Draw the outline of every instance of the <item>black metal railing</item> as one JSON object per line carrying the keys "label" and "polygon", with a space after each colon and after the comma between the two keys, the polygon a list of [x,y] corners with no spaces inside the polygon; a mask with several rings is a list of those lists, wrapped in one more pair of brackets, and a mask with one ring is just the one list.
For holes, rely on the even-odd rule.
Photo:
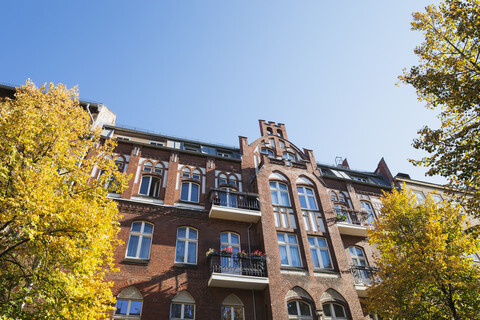
{"label": "black metal railing", "polygon": [[260,203],[258,198],[258,194],[240,192],[229,190],[215,188],[210,190],[209,197],[211,205],[225,206],[223,207],[246,209],[251,210],[260,211]]}
{"label": "black metal railing", "polygon": [[377,269],[373,267],[365,266],[352,266],[351,265],[350,270],[355,280],[355,284],[367,285],[371,285],[372,284],[373,276],[375,272]]}
{"label": "black metal railing", "polygon": [[227,253],[214,252],[209,254],[207,258],[207,262],[209,266],[210,273],[218,273],[233,274],[260,277],[267,277],[266,256],[243,256],[236,253],[229,254]]}
{"label": "black metal railing", "polygon": [[369,222],[368,215],[366,212],[360,211],[347,210],[345,209],[336,208],[337,221],[342,222],[346,222],[350,224],[361,225],[367,225]]}

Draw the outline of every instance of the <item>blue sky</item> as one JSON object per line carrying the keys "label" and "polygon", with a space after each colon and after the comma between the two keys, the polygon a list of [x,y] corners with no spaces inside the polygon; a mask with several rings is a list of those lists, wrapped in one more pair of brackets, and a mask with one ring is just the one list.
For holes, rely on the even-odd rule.
{"label": "blue sky", "polygon": [[239,135],[247,136],[252,141],[259,136],[258,119],[286,123],[290,140],[298,146],[313,149],[318,162],[333,164],[336,156],[347,158],[352,168],[372,171],[383,156],[394,175],[398,172],[410,173],[412,178],[437,182],[443,180],[423,177],[424,168],[414,168],[406,159],[423,156],[411,146],[417,130],[426,124],[437,126],[436,112],[426,109],[417,100],[413,88],[404,85],[396,86],[398,74],[419,61],[412,51],[422,40],[421,33],[410,31],[411,13],[422,9],[432,1],[418,0],[387,1],[283,1],[111,1],[9,1],[2,4],[2,42],[0,83],[22,85],[28,77],[38,85],[45,82],[62,83],[70,87],[78,85],[81,99],[102,102],[117,114],[118,123],[171,135],[237,146]]}

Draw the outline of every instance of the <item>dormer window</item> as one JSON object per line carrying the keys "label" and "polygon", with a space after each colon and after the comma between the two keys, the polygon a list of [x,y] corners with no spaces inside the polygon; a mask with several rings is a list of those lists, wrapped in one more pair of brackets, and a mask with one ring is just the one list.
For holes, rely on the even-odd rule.
{"label": "dormer window", "polygon": [[295,155],[292,155],[294,154],[288,152],[284,152],[283,154],[283,158],[290,161],[295,161]]}

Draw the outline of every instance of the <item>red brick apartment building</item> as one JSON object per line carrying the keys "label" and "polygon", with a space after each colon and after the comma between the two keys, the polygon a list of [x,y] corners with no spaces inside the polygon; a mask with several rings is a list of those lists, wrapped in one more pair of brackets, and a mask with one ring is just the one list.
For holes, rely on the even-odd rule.
{"label": "red brick apartment building", "polygon": [[362,299],[365,295],[372,268],[372,251],[366,240],[368,221],[374,218],[381,206],[379,198],[383,191],[390,190],[393,179],[383,158],[374,173],[350,170],[346,161],[336,166],[317,164],[311,150],[299,148],[289,140],[285,125],[260,120],[260,137],[250,143],[246,137],[239,137],[239,148],[235,148],[143,132],[110,125],[104,125],[104,136],[118,139],[117,167],[132,177],[126,190],[121,194],[111,194],[117,200],[122,216],[120,237],[126,244],[116,249],[115,256],[120,271],[111,277],[118,302],[112,319],[286,319],[375,319],[362,310]]}
{"label": "red brick apartment building", "polygon": [[[274,320],[300,319],[341,320],[377,319],[362,310],[362,304],[373,268],[372,251],[366,240],[368,224],[378,213],[382,191],[391,190],[393,178],[383,158],[374,172],[351,171],[346,160],[332,166],[317,163],[311,150],[298,148],[288,137],[285,125],[260,120],[260,137],[250,143],[246,137],[239,137],[239,148],[182,139],[115,126],[115,115],[102,104],[82,101],[81,105],[89,112],[94,123],[103,126],[103,136],[118,140],[116,163],[121,170],[131,176],[127,189],[121,194],[110,194],[117,202],[122,215],[120,237],[125,245],[116,248],[115,257],[119,272],[109,277],[114,283],[113,292],[117,299],[116,310],[111,314],[112,319]],[[0,96],[12,96],[15,88],[0,85]],[[94,171],[92,177],[96,177],[101,173]]]}

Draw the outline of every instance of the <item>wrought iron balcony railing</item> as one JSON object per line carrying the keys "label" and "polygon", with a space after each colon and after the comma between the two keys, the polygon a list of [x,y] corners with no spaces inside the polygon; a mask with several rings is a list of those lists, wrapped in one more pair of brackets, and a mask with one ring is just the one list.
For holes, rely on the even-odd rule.
{"label": "wrought iron balcony railing", "polygon": [[346,222],[350,224],[359,225],[365,226],[371,223],[368,213],[363,211],[346,210],[344,209],[336,208],[337,221],[342,222]]}
{"label": "wrought iron balcony railing", "polygon": [[207,258],[207,262],[209,266],[210,273],[221,273],[249,276],[260,277],[267,277],[266,258],[265,256],[243,256],[236,253],[229,254],[229,253],[214,252],[209,254]]}
{"label": "wrought iron balcony railing", "polygon": [[355,280],[355,284],[363,285],[368,286],[372,284],[373,276],[375,272],[377,269],[373,267],[365,266],[352,266],[351,265],[350,270]]}
{"label": "wrought iron balcony railing", "polygon": [[255,194],[215,188],[211,188],[209,195],[210,203],[213,205],[221,206],[231,208],[236,208],[260,211],[260,203],[258,198],[258,194]]}

